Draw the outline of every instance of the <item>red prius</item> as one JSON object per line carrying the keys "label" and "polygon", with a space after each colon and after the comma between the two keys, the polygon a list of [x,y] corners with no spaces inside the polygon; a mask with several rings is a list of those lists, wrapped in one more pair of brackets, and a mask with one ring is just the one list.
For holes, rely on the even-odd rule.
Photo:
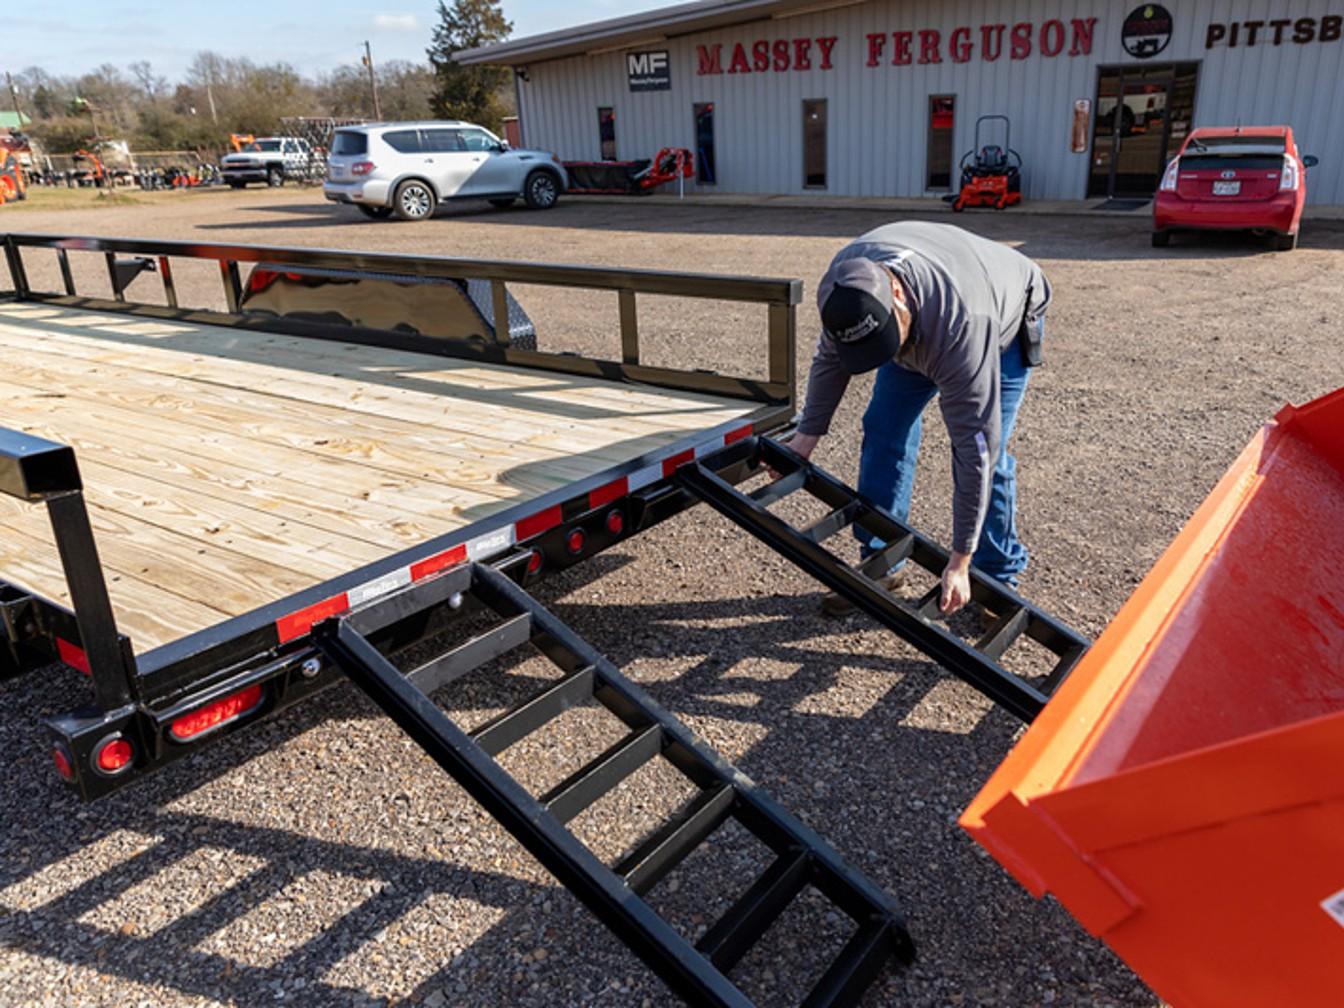
{"label": "red prius", "polygon": [[1154,202],[1153,246],[1166,247],[1174,230],[1252,230],[1273,235],[1276,249],[1289,250],[1296,246],[1305,193],[1306,170],[1318,163],[1314,156],[1300,156],[1290,126],[1261,126],[1226,128],[1200,128],[1191,132],[1175,158],[1168,164]]}

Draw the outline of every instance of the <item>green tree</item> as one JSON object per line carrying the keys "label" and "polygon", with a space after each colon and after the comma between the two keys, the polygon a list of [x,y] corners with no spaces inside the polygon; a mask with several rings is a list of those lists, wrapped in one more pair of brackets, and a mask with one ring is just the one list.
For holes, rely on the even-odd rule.
{"label": "green tree", "polygon": [[457,53],[506,39],[512,31],[512,24],[504,17],[498,0],[454,0],[451,7],[439,0],[438,7],[439,23],[434,31],[428,54],[437,81],[431,102],[434,112],[440,116],[468,120],[498,131],[506,108],[499,96],[510,75],[507,68],[459,65],[452,57]]}

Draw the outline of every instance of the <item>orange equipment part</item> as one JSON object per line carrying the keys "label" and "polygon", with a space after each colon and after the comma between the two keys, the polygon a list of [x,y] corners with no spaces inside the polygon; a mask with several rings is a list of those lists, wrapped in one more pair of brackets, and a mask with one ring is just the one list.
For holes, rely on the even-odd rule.
{"label": "orange equipment part", "polygon": [[1177,1008],[1336,1007],[1344,998],[1344,648],[1344,388],[1300,408],[1287,407],[1251,442],[963,815],[960,823],[1036,897],[1050,892],[1091,932],[1100,936],[1161,996]]}
{"label": "orange equipment part", "polygon": [[230,144],[233,148],[235,152],[242,152],[255,142],[255,136],[251,134],[230,134]]}

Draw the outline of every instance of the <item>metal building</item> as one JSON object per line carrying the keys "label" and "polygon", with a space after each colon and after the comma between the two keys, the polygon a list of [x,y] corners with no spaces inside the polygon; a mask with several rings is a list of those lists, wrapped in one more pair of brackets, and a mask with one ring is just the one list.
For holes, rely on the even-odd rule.
{"label": "metal building", "polygon": [[1309,202],[1344,205],[1344,16],[1313,0],[1168,0],[1168,4],[1106,4],[1096,0],[954,0],[703,0],[467,51],[458,61],[510,66],[516,73],[523,143],[575,160],[647,158],[664,146],[684,146],[697,152],[697,186],[715,192],[914,197],[939,194],[957,183],[957,161],[973,146],[976,117],[1001,113],[1011,117],[1011,145],[1023,158],[1024,191],[1029,198],[1078,199],[1093,196],[1150,196],[1166,161],[1193,125],[1291,125],[1301,150],[1321,158],[1308,181]]}

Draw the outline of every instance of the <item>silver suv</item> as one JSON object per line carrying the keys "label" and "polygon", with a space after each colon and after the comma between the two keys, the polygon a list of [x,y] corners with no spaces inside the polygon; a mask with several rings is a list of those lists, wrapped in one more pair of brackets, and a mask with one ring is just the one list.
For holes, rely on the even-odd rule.
{"label": "silver suv", "polygon": [[425,220],[432,215],[438,203],[446,200],[483,199],[498,207],[508,207],[521,197],[532,209],[550,209],[569,184],[562,164],[550,153],[514,149],[483,128],[460,120],[374,124],[340,128],[334,133],[324,191],[327,200],[355,205],[366,216],[377,219],[393,216],[403,220]]}

